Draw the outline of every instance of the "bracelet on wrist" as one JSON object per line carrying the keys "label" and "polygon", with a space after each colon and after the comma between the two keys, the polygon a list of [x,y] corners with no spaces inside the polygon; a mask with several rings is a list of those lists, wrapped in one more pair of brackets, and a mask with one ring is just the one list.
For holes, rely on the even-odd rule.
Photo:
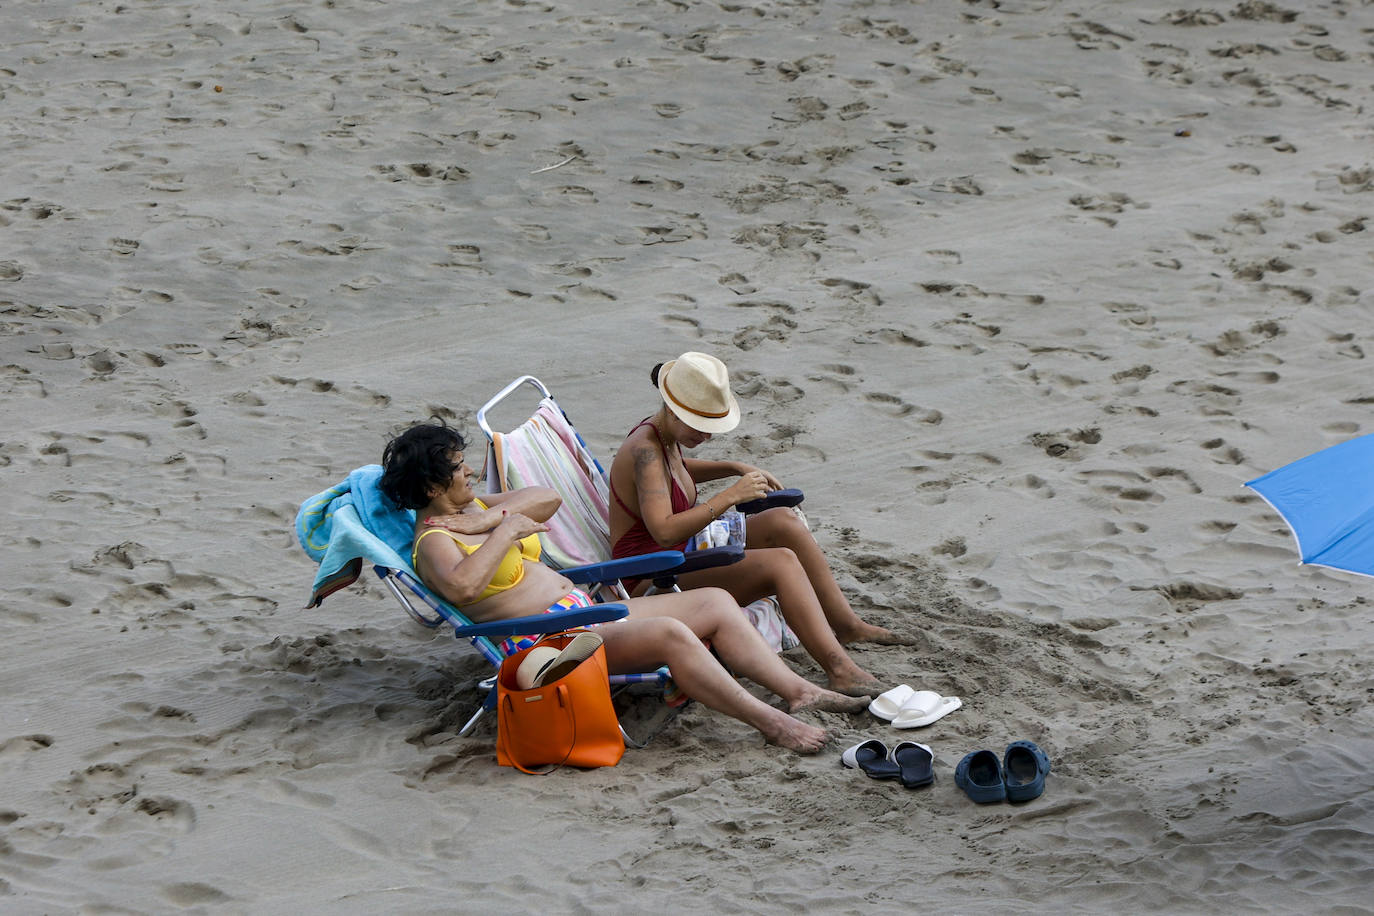
{"label": "bracelet on wrist", "polygon": [[711,520],[714,521],[717,515],[717,510],[713,506],[710,500],[706,500],[704,504],[708,511]]}

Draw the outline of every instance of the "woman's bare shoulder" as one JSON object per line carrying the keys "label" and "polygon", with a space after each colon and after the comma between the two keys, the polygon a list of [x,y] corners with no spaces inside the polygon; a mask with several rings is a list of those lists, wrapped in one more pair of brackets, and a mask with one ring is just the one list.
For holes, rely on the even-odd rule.
{"label": "woman's bare shoulder", "polygon": [[649,438],[650,434],[646,427],[640,426],[631,431],[623,441],[616,452],[612,463],[623,465],[636,463],[638,455],[653,448],[653,440]]}

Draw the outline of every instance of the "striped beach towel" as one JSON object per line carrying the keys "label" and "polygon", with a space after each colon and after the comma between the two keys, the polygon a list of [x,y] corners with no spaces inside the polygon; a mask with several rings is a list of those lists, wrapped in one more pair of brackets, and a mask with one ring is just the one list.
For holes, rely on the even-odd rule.
{"label": "striped beach towel", "polygon": [[546,398],[531,417],[510,433],[496,433],[488,453],[488,486],[497,492],[527,486],[546,486],[560,494],[564,503],[548,522],[549,531],[540,534],[544,560],[557,569],[603,562],[610,556],[609,531],[609,491],[604,472],[555,402]]}

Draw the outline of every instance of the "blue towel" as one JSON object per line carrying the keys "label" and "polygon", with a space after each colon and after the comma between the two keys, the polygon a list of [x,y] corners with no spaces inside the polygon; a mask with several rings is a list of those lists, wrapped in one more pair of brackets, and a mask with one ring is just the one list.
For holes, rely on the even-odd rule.
{"label": "blue towel", "polygon": [[408,570],[415,519],[414,511],[395,508],[377,487],[383,469],[378,465],[368,465],[353,471],[346,480],[305,501],[296,516],[296,532],[301,546],[319,565],[308,607],[316,607],[328,595],[353,583],[361,573],[363,560],[379,565]]}

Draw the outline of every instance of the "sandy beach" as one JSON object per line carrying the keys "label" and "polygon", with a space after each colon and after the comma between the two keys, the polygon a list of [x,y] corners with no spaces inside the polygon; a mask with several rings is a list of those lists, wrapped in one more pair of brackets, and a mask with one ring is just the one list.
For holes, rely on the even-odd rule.
{"label": "sandy beach", "polygon": [[[0,610],[0,911],[7,913],[873,912],[1368,913],[1374,877],[1374,630],[1367,579],[1300,564],[1287,526],[1244,482],[1328,445],[1374,431],[1374,383],[1365,360],[1374,308],[1374,4],[1248,0],[1185,7],[1142,0],[922,0],[275,2],[12,0],[1,7],[0,480],[8,577]],[[292,531],[298,504],[379,457],[390,434],[434,414],[479,435],[474,410],[519,374],[543,379],[604,463],[656,401],[648,369],[688,349],[716,354],[730,366],[745,420],[700,453],[753,461],[806,493],[805,512],[859,613],[919,639],[916,648],[858,646],[854,658],[883,679],[962,697],[963,708],[928,728],[902,733],[866,714],[807,713],[834,741],[813,758],[766,746],[749,727],[696,704],[613,768],[530,777],[495,764],[493,722],[459,739],[488,667],[466,644],[410,622],[372,576],[304,611],[315,568]],[[1023,805],[973,805],[952,778],[964,753],[1033,739],[1053,761],[1044,796]],[[927,742],[936,754],[936,784],[911,792],[840,766],[842,749],[868,737]],[[786,661],[813,680],[818,666],[796,650]],[[630,712],[657,722],[659,702],[646,696]]]}

